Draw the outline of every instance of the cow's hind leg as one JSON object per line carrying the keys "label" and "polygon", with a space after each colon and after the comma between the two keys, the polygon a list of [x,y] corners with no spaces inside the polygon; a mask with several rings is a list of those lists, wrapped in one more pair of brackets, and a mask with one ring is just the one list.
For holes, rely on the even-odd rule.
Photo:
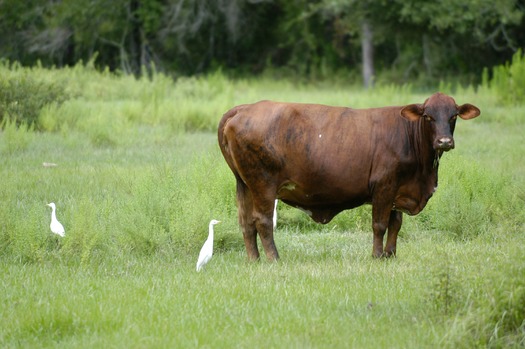
{"label": "cow's hind leg", "polygon": [[250,191],[242,181],[241,179],[237,179],[237,192],[238,214],[239,221],[243,234],[248,259],[253,260],[259,259],[259,253],[257,245],[257,231],[253,214],[253,197]]}
{"label": "cow's hind leg", "polygon": [[400,230],[402,223],[402,212],[398,211],[392,210],[390,214],[390,218],[388,228],[388,232],[386,245],[384,253],[386,257],[396,256],[396,246],[398,233]]}
{"label": "cow's hind leg", "polygon": [[260,198],[254,198],[254,210],[253,214],[255,219],[255,225],[265,251],[267,258],[272,261],[279,259],[279,257],[273,235],[273,211],[275,202],[274,198],[269,193],[268,197]]}

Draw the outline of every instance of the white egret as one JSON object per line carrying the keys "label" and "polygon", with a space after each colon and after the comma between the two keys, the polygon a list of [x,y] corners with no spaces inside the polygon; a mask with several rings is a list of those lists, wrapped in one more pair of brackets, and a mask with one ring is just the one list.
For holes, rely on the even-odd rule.
{"label": "white egret", "polygon": [[214,230],[213,226],[221,222],[217,220],[211,220],[209,224],[209,234],[207,239],[201,249],[199,255],[196,267],[197,273],[209,262],[212,257],[213,253],[214,234]]}
{"label": "white egret", "polygon": [[65,231],[63,225],[57,220],[56,215],[56,206],[54,203],[50,203],[46,205],[52,208],[51,219],[50,228],[53,233],[63,237],[65,236]]}
{"label": "white egret", "polygon": [[275,202],[274,206],[273,219],[273,230],[277,229],[276,228],[277,222],[277,209],[278,199],[276,199]]}

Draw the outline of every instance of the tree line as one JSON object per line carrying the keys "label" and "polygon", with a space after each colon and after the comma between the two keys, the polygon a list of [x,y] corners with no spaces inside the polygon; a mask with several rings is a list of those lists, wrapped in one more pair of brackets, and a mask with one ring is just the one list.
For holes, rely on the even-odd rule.
{"label": "tree line", "polygon": [[514,53],[525,47],[525,0],[303,0],[4,0],[0,0],[0,57],[27,65],[37,63],[61,67],[96,58],[96,65],[131,74],[139,75],[153,69],[176,75],[191,75],[221,68],[237,74],[253,74],[269,69],[277,69],[308,77],[322,76],[343,71],[356,79],[362,78],[366,86],[376,79],[402,83],[413,81],[433,82],[451,76],[471,83],[480,78],[482,69],[509,61]]}

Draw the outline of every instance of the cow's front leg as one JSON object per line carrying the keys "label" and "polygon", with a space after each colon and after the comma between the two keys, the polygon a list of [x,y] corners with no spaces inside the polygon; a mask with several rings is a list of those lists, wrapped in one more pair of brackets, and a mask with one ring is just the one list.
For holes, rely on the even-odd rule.
{"label": "cow's front leg", "polygon": [[242,228],[243,232],[243,236],[247,253],[248,259],[251,261],[255,261],[259,259],[259,253],[257,245],[257,232],[255,228],[252,223],[252,225],[244,226]]}
{"label": "cow's front leg", "polygon": [[400,230],[402,223],[402,212],[398,211],[392,210],[390,214],[390,218],[388,227],[388,231],[387,240],[384,253],[386,257],[395,257],[396,253],[396,246],[398,233]]}
{"label": "cow's front leg", "polygon": [[374,222],[373,225],[373,235],[374,233],[373,242],[373,257],[379,258],[383,256],[383,243],[384,235],[386,231],[386,224],[379,222]]}
{"label": "cow's front leg", "polygon": [[388,227],[390,219],[391,205],[389,206],[384,203],[384,200],[374,200],[372,210],[372,215],[373,241],[373,257],[379,258],[385,256],[383,248],[383,244],[384,236]]}

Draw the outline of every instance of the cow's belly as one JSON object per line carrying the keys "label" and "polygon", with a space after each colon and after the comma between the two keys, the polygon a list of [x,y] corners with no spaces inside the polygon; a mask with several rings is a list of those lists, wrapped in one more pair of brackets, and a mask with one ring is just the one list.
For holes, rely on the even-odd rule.
{"label": "cow's belly", "polygon": [[280,186],[277,193],[277,198],[287,204],[300,209],[307,213],[313,219],[317,222],[325,224],[329,222],[339,213],[344,210],[354,208],[362,205],[370,201],[367,194],[339,188],[326,188],[318,187],[306,188],[294,182],[288,181]]}

